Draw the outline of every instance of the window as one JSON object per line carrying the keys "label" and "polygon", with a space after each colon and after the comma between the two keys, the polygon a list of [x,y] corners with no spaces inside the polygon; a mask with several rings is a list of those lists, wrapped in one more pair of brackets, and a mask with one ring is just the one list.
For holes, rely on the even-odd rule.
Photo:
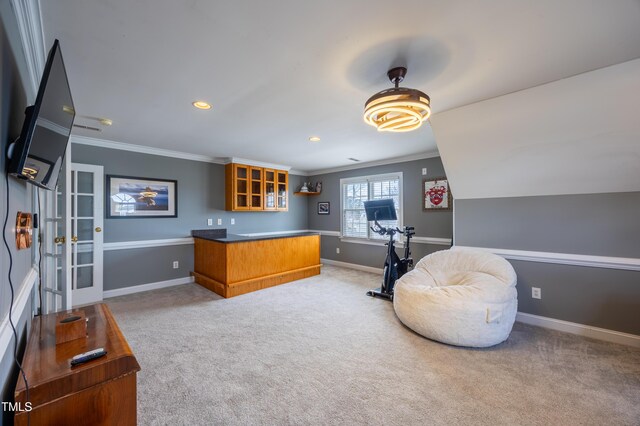
{"label": "window", "polygon": [[395,204],[398,221],[380,221],[381,225],[387,227],[402,227],[402,172],[397,173],[341,179],[341,236],[345,238],[353,238],[367,240],[378,240],[388,238],[370,230],[371,224],[367,221],[364,206],[364,201],[392,198]]}

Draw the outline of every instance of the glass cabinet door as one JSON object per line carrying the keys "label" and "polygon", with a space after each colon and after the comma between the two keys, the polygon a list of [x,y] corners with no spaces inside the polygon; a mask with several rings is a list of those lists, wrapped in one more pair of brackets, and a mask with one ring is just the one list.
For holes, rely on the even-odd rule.
{"label": "glass cabinet door", "polygon": [[288,173],[283,171],[276,171],[277,177],[277,210],[288,210]]}
{"label": "glass cabinet door", "polygon": [[276,181],[275,170],[269,169],[264,169],[264,210],[276,210]]}
{"label": "glass cabinet door", "polygon": [[247,166],[234,164],[234,172],[235,200],[235,204],[234,208],[238,210],[248,210],[250,206],[249,189],[249,167]]}
{"label": "glass cabinet door", "polygon": [[263,198],[262,194],[263,178],[263,169],[259,167],[251,167],[250,170],[250,202],[250,206],[251,210],[263,210]]}

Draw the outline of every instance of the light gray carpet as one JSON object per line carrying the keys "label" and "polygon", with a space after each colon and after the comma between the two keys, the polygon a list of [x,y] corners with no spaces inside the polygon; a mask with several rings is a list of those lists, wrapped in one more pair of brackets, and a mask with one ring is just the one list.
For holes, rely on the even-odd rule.
{"label": "light gray carpet", "polygon": [[587,425],[640,424],[640,350],[516,323],[508,341],[494,348],[479,350],[459,348],[430,341],[405,328],[395,317],[391,303],[365,296],[366,290],[377,285],[380,276],[346,269],[324,266],[322,275],[226,300],[194,284],[108,299],[109,303],[143,370],[138,375],[138,416],[140,424],[253,424],[257,425],[302,424],[332,425],[355,424],[404,425],[422,424]]}

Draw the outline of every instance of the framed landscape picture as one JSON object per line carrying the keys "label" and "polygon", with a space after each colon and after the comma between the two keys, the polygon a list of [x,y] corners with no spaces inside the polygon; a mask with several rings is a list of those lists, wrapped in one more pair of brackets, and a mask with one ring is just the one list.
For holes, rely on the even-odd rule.
{"label": "framed landscape picture", "polygon": [[441,177],[443,178],[427,179],[423,180],[423,210],[428,211],[452,211],[452,197],[447,178]]}
{"label": "framed landscape picture", "polygon": [[177,218],[177,181],[160,179],[133,177],[128,176],[106,175],[106,218]]}

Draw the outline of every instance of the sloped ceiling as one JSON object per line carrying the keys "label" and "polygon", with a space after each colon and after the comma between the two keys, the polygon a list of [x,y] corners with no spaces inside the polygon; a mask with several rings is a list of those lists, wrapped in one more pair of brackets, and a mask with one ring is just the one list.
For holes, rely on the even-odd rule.
{"label": "sloped ceiling", "polygon": [[[407,134],[382,134],[363,123],[362,108],[368,96],[390,86],[385,73],[392,66],[407,65],[409,70],[404,84],[427,92],[437,113],[640,57],[640,1],[564,0],[517,1],[509,0],[465,1],[409,0],[397,4],[378,0],[274,1],[66,0],[40,2],[46,47],[56,38],[60,39],[78,114],[112,119],[115,124],[99,133],[77,130],[79,135],[216,157],[237,157],[289,165],[299,170],[311,171],[350,164],[349,157],[372,161],[429,152],[437,148],[429,125]],[[190,102],[200,98],[212,102],[212,111],[195,111]],[[79,117],[80,124],[97,125],[91,119]],[[313,134],[323,139],[315,145],[307,140]]]}
{"label": "sloped ceiling", "polygon": [[454,194],[457,199],[640,191],[640,68],[640,59],[624,63],[437,114],[431,120],[442,158]]}

